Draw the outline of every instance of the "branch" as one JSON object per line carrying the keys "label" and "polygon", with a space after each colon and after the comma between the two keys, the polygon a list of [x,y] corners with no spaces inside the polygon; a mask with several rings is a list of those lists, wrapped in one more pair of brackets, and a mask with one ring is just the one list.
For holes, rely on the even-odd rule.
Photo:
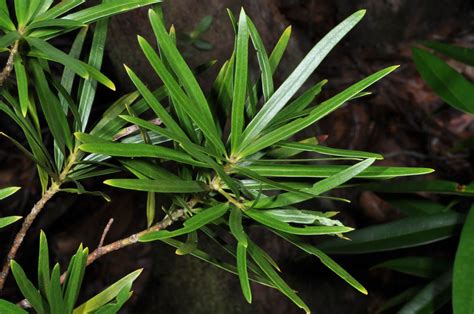
{"label": "branch", "polygon": [[[184,216],[185,211],[181,209],[173,212],[170,216],[166,215],[164,219],[151,227],[147,229],[111,243],[107,245],[103,246],[99,242],[99,245],[93,252],[89,254],[86,265],[89,265],[101,257],[110,253],[124,248],[134,244],[138,242],[139,238],[144,235],[161,230],[165,229],[171,225],[175,221]],[[64,272],[61,276],[61,283],[64,283],[68,272]],[[110,226],[112,219],[105,228],[103,234],[104,238],[107,232],[108,232],[107,227],[111,227]]]}
{"label": "branch", "polygon": [[[6,80],[10,75],[13,69],[14,63],[14,58],[18,51],[19,42],[18,40],[14,42],[10,51],[10,55],[9,56],[6,64],[4,68],[0,74],[0,87],[3,86],[3,85]],[[1,287],[0,285],[0,291],[1,289],[2,285]]]}
{"label": "branch", "polygon": [[59,191],[59,185],[53,184],[44,194],[41,198],[33,207],[31,211],[28,215],[24,220],[22,226],[20,230],[16,235],[12,245],[8,253],[7,258],[3,266],[2,271],[0,274],[0,291],[3,289],[5,282],[10,270],[10,265],[11,261],[15,258],[16,254],[22,243],[27,232],[33,223],[35,219],[44,207],[47,202]]}

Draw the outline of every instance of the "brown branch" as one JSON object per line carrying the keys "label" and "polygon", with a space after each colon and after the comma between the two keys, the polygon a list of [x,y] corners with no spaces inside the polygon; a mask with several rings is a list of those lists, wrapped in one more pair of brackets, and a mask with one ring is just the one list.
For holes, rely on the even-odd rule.
{"label": "brown branch", "polygon": [[[168,214],[164,219],[147,229],[137,233],[131,235],[127,237],[116,241],[104,246],[99,245],[93,252],[89,254],[86,265],[90,265],[91,264],[98,259],[103,256],[113,252],[124,248],[137,243],[140,237],[149,233],[165,229],[171,225],[175,221],[184,216],[184,210],[180,209],[173,212],[170,217]],[[64,282],[66,278],[67,272],[64,272],[61,276],[61,283],[65,283]]]}
{"label": "brown branch", "polygon": [[33,223],[35,219],[42,210],[47,202],[59,191],[59,187],[57,184],[53,184],[44,194],[41,198],[33,207],[31,211],[24,220],[20,230],[16,235],[12,245],[8,253],[7,258],[3,266],[2,271],[0,274],[0,291],[3,289],[6,279],[9,273],[11,260],[15,258],[16,254],[22,243],[27,232]]}
{"label": "brown branch", "polygon": [[103,232],[99,243],[98,248],[101,248],[103,245],[106,237],[109,231],[112,224],[113,224],[114,220],[112,217],[108,222]]}
{"label": "brown branch", "polygon": [[15,41],[10,51],[10,55],[9,56],[6,64],[4,68],[0,74],[0,87],[3,86],[3,85],[6,80],[10,75],[13,70],[14,64],[14,59],[18,51],[19,41]]}

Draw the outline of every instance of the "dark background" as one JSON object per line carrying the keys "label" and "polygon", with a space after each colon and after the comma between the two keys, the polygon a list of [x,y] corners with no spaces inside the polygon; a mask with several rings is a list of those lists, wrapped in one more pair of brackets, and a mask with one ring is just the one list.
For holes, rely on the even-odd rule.
{"label": "dark background", "polygon": [[[457,141],[474,135],[473,117],[446,107],[421,80],[411,59],[411,47],[421,40],[436,39],[474,48],[474,2],[466,0],[370,0],[358,1],[336,0],[175,0],[166,2],[164,8],[167,21],[174,24],[178,33],[191,32],[203,17],[211,15],[214,20],[210,30],[202,37],[214,46],[210,51],[202,51],[185,44],[181,46],[191,64],[195,66],[213,59],[217,59],[217,66],[201,75],[203,85],[209,87],[215,76],[216,70],[230,55],[234,43],[233,34],[225,9],[230,8],[235,14],[242,5],[259,30],[269,51],[286,26],[293,25],[293,36],[275,80],[280,83],[316,42],[340,21],[358,9],[367,8],[366,17],[333,51],[311,78],[311,83],[326,79],[330,79],[321,97],[325,98],[385,66],[401,64],[397,71],[370,88],[375,95],[355,101],[337,111],[308,131],[306,135],[328,135],[327,144],[334,147],[372,151],[384,154],[386,158],[379,164],[432,167],[438,171],[428,177],[467,183],[473,180],[473,165],[466,153],[453,154],[447,151]],[[181,257],[174,254],[174,250],[161,244],[137,246],[114,253],[99,260],[87,269],[83,299],[136,268],[146,268],[134,287],[135,293],[123,313],[301,313],[284,296],[266,287],[253,285],[254,301],[252,305],[245,304],[237,278],[188,256]],[[277,261],[290,285],[297,290],[315,313],[375,313],[384,301],[413,284],[412,278],[386,271],[369,271],[370,266],[396,255],[392,253],[335,258],[369,289],[368,297],[360,294],[330,272],[314,258],[305,257],[293,248],[258,230],[252,230],[252,235]],[[115,220],[107,240],[112,241],[142,229],[145,225],[144,195],[113,190],[102,185],[100,179],[86,182],[88,189],[105,190],[114,200],[106,204],[102,199],[88,196],[61,195],[54,198],[35,224],[20,252],[19,261],[33,272],[36,259],[39,228],[46,230],[54,258],[65,263],[81,241],[92,249],[97,245],[102,229],[112,216]],[[145,8],[112,19],[104,72],[117,83],[119,93],[134,90],[121,65],[126,64],[133,69],[151,86],[157,86],[159,81],[140,52],[136,39],[137,34],[153,39]],[[0,139],[0,186],[17,185],[24,187],[14,199],[1,204],[6,213],[26,212],[39,197],[40,191],[32,163],[5,140]],[[336,208],[331,203],[314,203],[315,209],[342,210],[341,219],[351,226],[358,227],[389,221],[399,217],[398,211],[371,192],[337,191],[339,195],[352,199],[352,204]],[[94,111],[96,118],[119,95],[100,89]],[[447,256],[452,255],[457,242],[448,242],[416,250]],[[14,125],[2,115],[0,125],[10,134],[19,134]],[[457,63],[450,63],[470,79],[474,79],[474,70]],[[11,277],[4,294],[9,297],[20,298]],[[14,233],[10,230],[0,233],[2,249],[11,241]],[[65,46],[71,38],[63,38]]]}

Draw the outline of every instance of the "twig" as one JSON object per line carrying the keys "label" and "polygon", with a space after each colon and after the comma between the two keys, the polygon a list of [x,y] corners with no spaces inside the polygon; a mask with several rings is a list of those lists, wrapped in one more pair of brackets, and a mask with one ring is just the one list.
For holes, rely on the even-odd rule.
{"label": "twig", "polygon": [[102,247],[104,243],[106,237],[109,231],[112,224],[113,224],[114,220],[112,217],[108,222],[102,234],[98,247],[98,249]]}
{"label": "twig", "polygon": [[3,85],[6,80],[10,75],[13,69],[14,63],[14,59],[18,51],[19,41],[15,41],[10,51],[10,54],[8,58],[7,62],[5,66],[0,74],[0,87],[3,86]]}
{"label": "twig", "polygon": [[[171,225],[175,221],[184,216],[185,211],[181,209],[173,212],[170,216],[168,215],[161,221],[149,228],[140,232],[133,234],[125,238],[116,241],[104,246],[100,246],[87,256],[88,257],[86,265],[89,265],[101,257],[110,253],[124,248],[137,243],[140,237],[149,233],[165,229]],[[61,276],[61,283],[64,283],[68,272],[64,272]]]}
{"label": "twig", "polygon": [[33,223],[35,219],[44,207],[47,202],[59,191],[59,187],[57,184],[53,184],[44,194],[41,198],[33,207],[31,211],[24,220],[22,226],[20,230],[16,235],[12,245],[8,253],[7,258],[3,266],[2,271],[0,274],[0,291],[3,289],[6,279],[9,273],[11,260],[15,258],[16,254],[22,243],[27,232]]}

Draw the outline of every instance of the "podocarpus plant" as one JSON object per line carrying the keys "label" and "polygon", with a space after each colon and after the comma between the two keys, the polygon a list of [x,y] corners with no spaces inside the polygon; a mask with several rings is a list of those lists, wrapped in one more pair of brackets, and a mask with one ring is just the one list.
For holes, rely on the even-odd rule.
{"label": "podocarpus plant", "polygon": [[[164,85],[153,92],[130,69],[126,69],[138,92],[123,96],[104,113],[100,121],[91,130],[83,122],[71,96],[71,55],[66,64],[66,78],[59,84],[51,74],[49,84],[38,84],[32,90],[39,94],[40,103],[43,95],[59,99],[52,107],[41,106],[46,119],[51,114],[60,117],[62,98],[73,115],[76,140],[71,139],[68,121],[58,130],[60,120],[48,124],[56,143],[56,156],[61,156],[62,138],[69,138],[73,143],[73,153],[64,167],[58,167],[47,158],[37,158],[49,153],[41,140],[36,111],[28,109],[27,113],[34,122],[25,117],[15,97],[7,94],[10,105],[2,105],[2,109],[22,127],[32,152],[21,146],[43,168],[41,162],[54,169],[65,169],[61,173],[43,170],[43,187],[51,178],[53,191],[47,190],[40,204],[41,208],[65,181],[77,183],[77,189],[65,189],[71,192],[84,192],[78,180],[99,175],[105,175],[125,169],[137,178],[109,179],[104,183],[116,187],[147,192],[147,228],[123,239],[100,247],[88,256],[87,265],[103,255],[135,243],[159,240],[177,248],[177,254],[190,254],[238,275],[245,298],[251,303],[251,280],[277,289],[308,313],[308,307],[280,276],[275,262],[248,234],[249,229],[258,227],[269,230],[307,253],[315,256],[343,279],[363,293],[368,293],[362,285],[323,252],[303,241],[300,236],[321,235],[341,235],[353,229],[332,218],[337,213],[313,211],[297,204],[316,198],[328,198],[338,202],[345,200],[321,195],[352,179],[383,179],[428,173],[432,169],[371,166],[376,159],[383,159],[379,154],[330,148],[321,145],[313,138],[294,141],[289,139],[352,99],[365,96],[365,89],[395,69],[391,67],[378,71],[325,101],[313,104],[326,81],[320,82],[298,96],[297,92],[329,52],[363,17],[364,11],[356,12],[337,26],[314,47],[281,86],[274,88],[273,75],[285,51],[290,35],[290,28],[285,31],[270,55],[266,51],[261,39],[253,23],[243,10],[237,20],[230,14],[236,35],[235,49],[230,59],[224,63],[215,81],[212,93],[206,98],[193,72],[187,65],[175,45],[175,34],[166,30],[161,13],[150,9],[149,18],[160,49],[158,54],[144,38],[138,39],[144,54]],[[219,243],[234,263],[219,261],[197,247],[199,234]],[[248,63],[250,41],[256,50],[259,66],[259,78],[252,82]],[[156,222],[155,199],[157,194],[170,201],[161,221]],[[33,73],[37,84],[47,69],[44,63],[33,64]],[[316,158],[298,158],[304,151],[324,156]],[[332,161],[358,161],[353,165],[327,164]],[[171,231],[163,230],[178,221],[180,226]],[[33,108],[35,97],[28,97],[28,108]],[[186,241],[182,242],[174,238],[185,235]],[[116,162],[109,162],[110,157],[115,157]],[[85,82],[79,95],[84,94]],[[231,242],[226,233],[235,239]]]}

